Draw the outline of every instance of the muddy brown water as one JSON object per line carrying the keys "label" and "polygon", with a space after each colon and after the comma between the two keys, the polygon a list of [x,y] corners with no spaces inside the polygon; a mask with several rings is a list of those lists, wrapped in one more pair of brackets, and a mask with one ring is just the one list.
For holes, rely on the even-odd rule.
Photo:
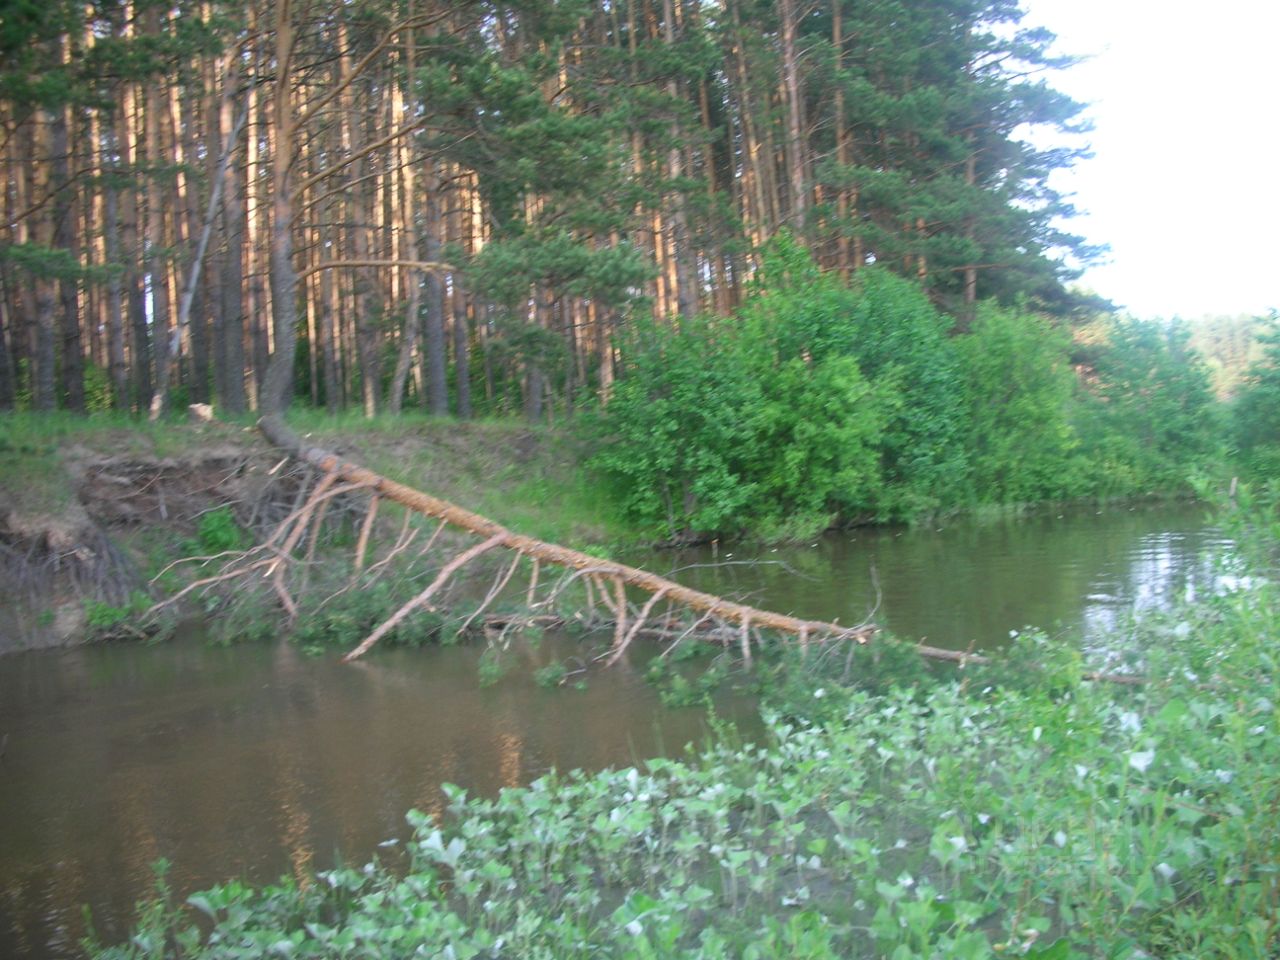
{"label": "muddy brown water", "polygon": [[[481,689],[474,646],[379,651],[355,666],[306,656],[286,644],[214,649],[193,636],[159,647],[116,645],[0,656],[0,737],[9,736],[0,771],[0,958],[78,956],[85,904],[106,943],[126,937],[135,902],[152,890],[152,864],[161,856],[172,862],[168,881],[179,895],[234,877],[257,883],[395,852],[378,844],[408,835],[403,813],[411,808],[440,813],[443,782],[456,783],[479,795],[523,784],[552,769],[594,769],[672,754],[707,737],[705,718],[697,709],[664,710],[637,665],[591,672],[585,689],[541,689],[529,677],[535,667],[582,651],[577,641],[550,636],[521,654],[503,681]],[[879,604],[876,617],[900,634],[954,647],[995,647],[1029,623],[1090,642],[1135,608],[1160,607],[1220,582],[1215,561],[1229,545],[1200,508],[1186,505],[1049,514],[1014,522],[950,524],[939,530],[860,530],[797,546],[748,552],[729,547],[630,557],[697,587],[817,618],[858,622]],[[732,699],[723,708],[753,730],[751,704]]]}

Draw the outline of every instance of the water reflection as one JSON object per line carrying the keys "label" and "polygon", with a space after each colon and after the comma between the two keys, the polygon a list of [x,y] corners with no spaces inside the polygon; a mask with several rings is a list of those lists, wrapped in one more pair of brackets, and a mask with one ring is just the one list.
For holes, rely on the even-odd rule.
{"label": "water reflection", "polygon": [[[152,890],[152,862],[162,856],[173,862],[170,883],[180,894],[233,877],[261,884],[285,875],[301,879],[316,868],[366,861],[384,840],[408,835],[403,814],[412,807],[443,815],[443,781],[483,795],[528,782],[552,768],[597,768],[703,739],[706,721],[699,711],[662,711],[652,690],[624,670],[593,677],[587,691],[544,691],[521,669],[491,689],[479,689],[476,648],[385,651],[355,668],[327,659],[310,659],[283,645],[215,650],[194,639],[155,648],[128,646],[20,654],[0,659],[0,730],[12,734],[0,784],[0,957],[72,956],[82,934],[81,904],[90,904],[98,932],[108,943],[124,938],[135,901]],[[574,641],[549,637],[527,652],[537,666],[582,650]],[[726,705],[745,714],[745,704]]]}
{"label": "water reflection", "polygon": [[[706,736],[698,711],[663,711],[635,669],[594,673],[586,690],[542,690],[529,677],[532,669],[582,650],[549,636],[501,684],[481,690],[477,678],[478,649],[465,647],[381,652],[355,666],[303,656],[286,644],[214,650],[198,642],[18,654],[0,659],[0,734],[11,734],[0,771],[0,957],[72,956],[81,933],[80,905],[90,904],[99,934],[110,943],[124,938],[135,902],[152,888],[152,862],[163,855],[174,863],[169,881],[180,894],[233,877],[261,883],[375,855],[379,842],[408,835],[403,813],[412,807],[441,816],[445,781],[482,795],[527,782],[551,769],[594,769],[672,751]],[[1016,524],[960,524],[926,531],[859,531],[753,557],[699,551],[637,558],[659,569],[681,567],[680,581],[712,592],[742,596],[759,605],[847,623],[859,622],[879,603],[879,617],[900,634],[954,647],[995,645],[1028,623],[1093,636],[1135,608],[1161,605],[1189,590],[1212,589],[1222,538],[1195,508],[1042,517]]]}
{"label": "water reflection", "polygon": [[1006,643],[1011,632],[1030,626],[1089,640],[1113,625],[1120,614],[1169,604],[1189,590],[1213,588],[1217,560],[1227,543],[1198,505],[1164,506],[1116,511],[1079,510],[984,524],[965,522],[927,530],[874,529],[829,536],[816,543],[766,550],[757,558],[744,557],[742,551],[717,551],[712,548],[637,556],[634,560],[669,569],[683,568],[680,580],[712,593],[744,597],[756,605],[849,624],[873,618],[901,636],[955,649],[988,649]]}

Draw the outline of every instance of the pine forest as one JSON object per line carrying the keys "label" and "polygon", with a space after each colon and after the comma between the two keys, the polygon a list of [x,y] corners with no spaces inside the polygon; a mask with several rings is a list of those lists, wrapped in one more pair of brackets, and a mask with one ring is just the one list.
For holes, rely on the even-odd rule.
{"label": "pine forest", "polygon": [[825,271],[850,280],[872,264],[915,280],[963,332],[983,300],[1018,303],[1062,317],[1089,305],[1062,285],[1093,252],[1060,227],[1071,208],[1049,185],[1049,175],[1077,158],[1074,147],[1036,150],[1025,139],[1032,128],[1080,133],[1082,108],[1049,85],[1051,34],[1022,28],[1015,0],[784,0],[437,3],[427,0],[267,3],[15,0],[0,19],[0,157],[5,183],[0,241],[0,408],[150,411],[208,401],[227,413],[281,410],[290,403],[391,413],[415,406],[437,414],[517,413],[553,418],[608,392],[627,367],[621,344],[642,319],[675,329],[696,315],[727,317],[741,304],[770,238],[789,232]]}

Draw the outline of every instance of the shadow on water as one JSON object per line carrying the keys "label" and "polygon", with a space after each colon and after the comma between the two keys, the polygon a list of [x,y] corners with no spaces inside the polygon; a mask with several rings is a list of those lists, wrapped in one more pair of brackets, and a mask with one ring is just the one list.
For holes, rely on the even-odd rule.
{"label": "shadow on water", "polygon": [[[403,814],[411,807],[440,815],[445,781],[486,796],[528,782],[553,768],[591,770],[681,751],[710,737],[705,716],[697,709],[663,710],[638,665],[592,673],[585,689],[542,689],[530,679],[534,668],[580,651],[570,639],[550,636],[519,653],[522,661],[495,687],[479,687],[477,646],[381,651],[353,666],[303,655],[286,643],[219,650],[190,637],[161,647],[119,646],[18,654],[0,658],[0,733],[11,736],[0,770],[0,957],[74,956],[82,931],[81,904],[90,905],[99,935],[109,943],[124,938],[136,901],[151,892],[153,861],[172,860],[171,885],[181,894],[234,877],[258,883],[372,857],[382,841],[408,836]],[[805,545],[735,557],[733,548],[627,558],[663,569],[684,567],[679,580],[716,593],[744,595],[757,605],[853,624],[876,604],[875,570],[881,593],[880,619],[901,635],[956,647],[994,645],[1029,622],[1089,636],[1136,606],[1152,606],[1212,584],[1213,558],[1225,545],[1199,508],[1166,506],[1095,515],[1093,511],[989,525],[956,524],[933,530],[857,530]],[[757,728],[751,703],[740,699],[720,704],[751,736]]]}

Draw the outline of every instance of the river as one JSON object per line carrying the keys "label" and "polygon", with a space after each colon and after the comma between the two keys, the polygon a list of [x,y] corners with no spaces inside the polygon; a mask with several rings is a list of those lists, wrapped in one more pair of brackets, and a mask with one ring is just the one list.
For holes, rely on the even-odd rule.
{"label": "river", "polygon": [[[394,859],[409,807],[440,814],[445,781],[484,795],[527,782],[552,770],[595,769],[679,751],[706,738],[705,717],[696,709],[664,710],[635,666],[591,670],[584,688],[542,689],[530,677],[535,668],[582,651],[568,638],[550,636],[517,652],[509,674],[491,687],[479,686],[476,646],[378,651],[354,666],[304,655],[286,643],[215,649],[192,635],[161,646],[114,645],[14,654],[0,658],[0,737],[9,736],[0,767],[0,957],[15,958],[76,956],[87,904],[100,938],[113,943],[125,936],[135,903],[152,890],[152,864],[162,856],[172,862],[168,880],[179,896],[232,877],[260,883],[377,855]],[[938,528],[857,530],[778,550],[719,547],[627,557],[704,590],[743,597],[754,605],[852,624],[872,616],[900,635],[950,647],[994,648],[1029,624],[1090,643],[1135,609],[1158,608],[1218,583],[1216,560],[1229,545],[1199,506],[1158,505],[1106,511],[1076,510],[1011,521],[949,523]],[[750,725],[751,704],[726,698],[721,708]]]}

